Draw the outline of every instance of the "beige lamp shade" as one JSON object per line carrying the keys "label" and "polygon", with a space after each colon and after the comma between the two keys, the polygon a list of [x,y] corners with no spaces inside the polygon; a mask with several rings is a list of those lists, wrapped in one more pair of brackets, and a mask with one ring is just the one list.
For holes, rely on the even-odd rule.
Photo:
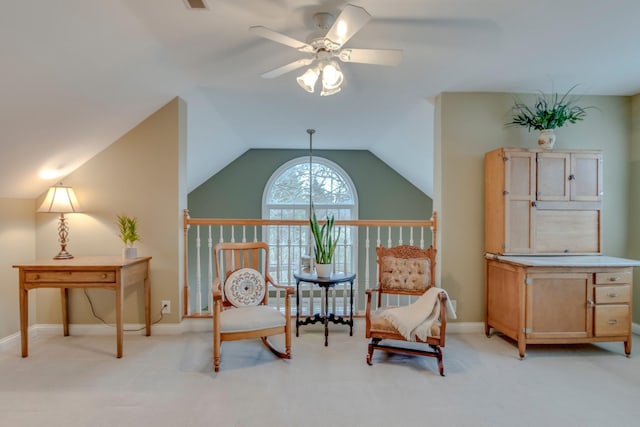
{"label": "beige lamp shade", "polygon": [[61,185],[57,185],[49,188],[48,192],[43,202],[37,211],[38,212],[63,213],[81,212],[81,209],[75,194],[71,187]]}

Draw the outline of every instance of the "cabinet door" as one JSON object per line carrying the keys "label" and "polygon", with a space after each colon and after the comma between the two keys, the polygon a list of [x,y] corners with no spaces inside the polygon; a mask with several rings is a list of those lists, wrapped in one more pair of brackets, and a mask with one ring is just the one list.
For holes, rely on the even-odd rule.
{"label": "cabinet door", "polygon": [[603,192],[602,183],[603,183],[602,170],[602,155],[594,153],[571,153],[571,168],[569,177],[571,200],[580,201],[597,201],[601,200]]}
{"label": "cabinet door", "polygon": [[535,153],[527,152],[509,152],[505,167],[505,236],[504,251],[510,253],[529,253],[532,248],[532,232],[534,228],[531,203],[535,198]]}
{"label": "cabinet door", "polygon": [[602,154],[598,153],[538,153],[537,164],[537,183],[536,196],[537,200],[556,201],[601,201],[603,191]]}
{"label": "cabinet door", "polygon": [[589,303],[589,299],[593,291],[592,275],[587,273],[559,273],[533,273],[528,275],[526,281],[526,328],[525,333],[528,338],[563,339],[591,337],[592,333],[592,309]]}
{"label": "cabinet door", "polygon": [[571,161],[569,153],[553,153],[538,153],[537,162],[537,188],[536,196],[537,200],[558,201],[570,201],[570,188],[569,181]]}
{"label": "cabinet door", "polygon": [[536,209],[534,213],[535,222],[534,235],[534,248],[536,253],[574,254],[591,253],[595,254],[600,253],[600,236],[599,232],[600,210],[592,210]]}

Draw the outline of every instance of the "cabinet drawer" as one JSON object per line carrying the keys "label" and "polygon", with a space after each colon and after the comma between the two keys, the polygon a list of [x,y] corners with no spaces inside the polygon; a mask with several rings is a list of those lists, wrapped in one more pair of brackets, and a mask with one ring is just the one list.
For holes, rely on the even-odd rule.
{"label": "cabinet drawer", "polygon": [[632,279],[632,275],[631,271],[621,271],[617,272],[612,272],[596,273],[595,278],[595,284],[629,283],[631,283]]}
{"label": "cabinet drawer", "polygon": [[623,304],[615,305],[595,306],[594,330],[595,336],[613,336],[628,335],[630,332],[630,325],[631,321],[630,316],[630,309],[629,305]]}
{"label": "cabinet drawer", "polygon": [[626,303],[630,302],[631,298],[631,285],[616,285],[612,286],[595,286],[595,301],[597,304],[610,303]]}
{"label": "cabinet drawer", "polygon": [[29,283],[111,283],[115,282],[115,271],[62,271],[58,272],[54,271],[27,271],[25,274],[25,281]]}

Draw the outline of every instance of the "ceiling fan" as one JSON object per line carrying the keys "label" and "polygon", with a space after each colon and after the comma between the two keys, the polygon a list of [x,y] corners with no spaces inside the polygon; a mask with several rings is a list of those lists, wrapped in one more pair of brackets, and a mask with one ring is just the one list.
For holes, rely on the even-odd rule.
{"label": "ceiling fan", "polygon": [[322,12],[314,14],[314,20],[317,27],[322,30],[328,30],[324,36],[314,37],[308,42],[303,42],[262,26],[250,26],[250,31],[259,36],[296,49],[308,56],[272,70],[260,75],[264,78],[275,78],[305,66],[310,66],[304,73],[297,78],[298,84],[308,92],[313,93],[318,79],[322,74],[322,96],[332,95],[340,91],[344,78],[342,71],[336,59],[346,63],[350,62],[357,63],[395,66],[399,64],[402,58],[402,50],[394,49],[362,49],[344,48],[345,44],[371,19],[371,15],[363,8],[347,4],[335,20],[332,14]]}

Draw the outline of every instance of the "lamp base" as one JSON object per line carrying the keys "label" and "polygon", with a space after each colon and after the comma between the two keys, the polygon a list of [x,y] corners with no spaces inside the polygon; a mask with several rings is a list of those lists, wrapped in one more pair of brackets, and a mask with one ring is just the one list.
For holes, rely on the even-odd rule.
{"label": "lamp base", "polygon": [[59,250],[61,251],[52,259],[58,260],[65,259],[71,259],[75,257],[69,253],[64,249]]}
{"label": "lamp base", "polygon": [[66,251],[66,248],[68,240],[68,225],[64,216],[64,212],[60,214],[58,230],[59,236],[60,250],[58,254],[52,259],[59,260],[70,259],[74,256]]}

